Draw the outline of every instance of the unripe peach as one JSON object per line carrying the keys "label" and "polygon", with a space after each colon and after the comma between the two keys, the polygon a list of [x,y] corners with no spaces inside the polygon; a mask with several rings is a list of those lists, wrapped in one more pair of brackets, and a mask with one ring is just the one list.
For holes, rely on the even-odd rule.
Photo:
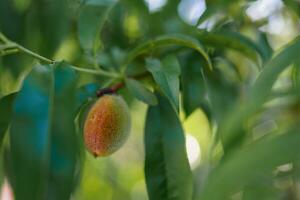
{"label": "unripe peach", "polygon": [[107,156],[111,154],[120,148],[124,144],[128,137],[130,130],[130,126],[131,122],[130,113],[129,109],[126,103],[121,96],[113,95],[105,95],[95,102],[95,103],[91,108],[87,116],[84,126],[84,136],[85,144],[87,148],[95,157],[102,156]]}

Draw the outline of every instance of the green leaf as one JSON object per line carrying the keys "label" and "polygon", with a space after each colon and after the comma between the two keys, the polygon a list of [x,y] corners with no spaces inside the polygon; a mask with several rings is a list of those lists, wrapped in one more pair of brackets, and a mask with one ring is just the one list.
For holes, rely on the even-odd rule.
{"label": "green leaf", "polygon": [[239,33],[227,31],[223,30],[224,31],[212,32],[200,32],[198,35],[199,40],[206,45],[215,47],[216,48],[224,48],[222,49],[230,48],[242,53],[247,57],[251,59],[256,63],[259,64],[260,62],[259,58],[260,58],[264,61],[268,59],[267,58],[264,53],[261,49],[255,42],[243,35]]}
{"label": "green leaf", "polygon": [[189,55],[185,57],[181,57],[180,61],[182,74],[181,72],[182,95],[183,106],[185,113],[187,116],[191,114],[194,110],[200,107],[203,107],[206,103],[205,97],[206,93],[206,88],[204,79],[202,73],[203,62],[200,61],[202,60],[194,59],[192,58],[196,55],[194,54],[189,54]]}
{"label": "green leaf", "polygon": [[[42,1],[38,1],[31,5],[31,10],[30,14],[26,15],[27,20],[31,22],[24,26],[20,31],[22,35],[24,35],[22,39],[25,41],[26,36],[28,33],[31,37],[35,37],[48,38],[41,40],[36,40],[34,45],[38,45],[36,50],[42,55],[48,57],[52,57],[68,34],[70,30],[71,18],[70,20],[69,14],[71,11],[68,1],[52,0],[48,2]],[[25,19],[21,24],[26,24]],[[29,41],[28,45],[33,45]]]}
{"label": "green leaf", "polygon": [[128,89],[131,93],[134,96],[139,100],[149,105],[156,105],[157,103],[157,99],[155,95],[148,89],[142,84],[140,82],[133,79],[128,78],[128,79],[124,80],[126,81],[126,85]]}
{"label": "green leaf", "polygon": [[300,50],[300,39],[298,38],[289,44],[271,60],[269,61],[260,73],[253,86],[250,91],[249,95],[245,98],[247,101],[242,102],[236,106],[236,108],[226,117],[224,119],[220,126],[218,135],[219,133],[222,138],[222,141],[225,146],[225,149],[228,149],[235,144],[239,143],[239,141],[243,136],[243,125],[249,118],[253,114],[258,111],[261,107],[266,101],[271,93],[271,90],[273,85],[282,71],[288,67],[291,64],[298,59]]}
{"label": "green leaf", "polygon": [[154,50],[157,48],[172,45],[178,45],[188,47],[194,49],[203,57],[206,62],[207,67],[212,70],[212,67],[210,59],[208,55],[205,51],[201,44],[200,45],[199,41],[192,37],[184,35],[178,34],[168,34],[170,35],[165,35],[158,37],[155,39],[148,41],[145,42],[138,46],[128,53],[128,55],[123,65],[126,66],[136,58],[141,55]]}
{"label": "green leaf", "polygon": [[78,160],[78,138],[76,137],[74,124],[75,112],[75,93],[77,77],[74,71],[68,67],[66,63],[57,63],[54,65],[36,66],[25,80],[21,90],[16,97],[13,108],[13,114],[10,132],[10,159],[10,168],[11,172],[10,181],[13,187],[16,199],[43,199],[48,196],[51,199],[69,199],[74,186],[75,177],[78,172],[79,166],[77,166]]}
{"label": "green leaf", "polygon": [[169,55],[162,60],[162,62],[156,59],[147,59],[146,64],[146,66],[147,70],[151,72],[153,76],[155,81],[160,87],[171,103],[174,109],[174,110],[178,112],[179,108],[179,87],[180,83],[179,80],[180,70],[180,66],[177,59],[174,55]]}
{"label": "green leaf", "polygon": [[77,131],[83,139],[83,131],[85,119],[88,113],[88,112],[93,104],[95,103],[97,99],[89,99],[83,103],[80,107],[76,117],[75,120]]}
{"label": "green leaf", "polygon": [[45,181],[48,168],[44,167],[47,166],[49,161],[49,145],[50,136],[48,131],[50,128],[50,110],[53,104],[52,93],[54,87],[52,69],[48,66],[37,66],[28,76],[25,80],[23,85],[16,98],[13,108],[13,114],[10,132],[10,142],[11,146],[10,155],[11,164],[9,170],[11,170],[12,177],[9,177],[15,194],[15,199],[37,199],[42,197],[46,186],[47,181]]}
{"label": "green leaf", "polygon": [[103,0],[99,1],[93,0],[87,0],[84,4],[81,10],[78,21],[78,35],[80,44],[86,52],[87,51],[93,53],[96,51],[100,44],[100,33],[106,19],[110,11],[116,3],[118,1],[114,0]]}
{"label": "green leaf", "polygon": [[273,54],[273,50],[269,42],[267,37],[267,33],[263,32],[258,32],[258,45],[261,50],[261,55],[262,53],[265,62],[270,60]]}
{"label": "green leaf", "polygon": [[13,93],[11,94],[10,94],[1,98],[0,101],[0,111],[1,115],[0,120],[0,145],[2,145],[2,143],[3,139],[11,121],[12,114],[13,102],[17,93]]}
{"label": "green leaf", "polygon": [[84,85],[77,89],[76,94],[76,108],[78,108],[77,110],[87,101],[96,98],[97,91],[100,87],[100,84],[94,83],[90,83],[85,85]]}
{"label": "green leaf", "polygon": [[[80,173],[79,152],[79,139],[76,134],[74,121],[76,114],[76,90],[77,74],[64,63],[61,63],[54,66],[54,91],[53,106],[51,112],[52,118],[49,122],[51,126],[50,128],[51,142],[50,150],[51,150],[48,179],[47,196],[50,199],[69,199],[78,180],[78,174]],[[60,186],[64,184],[64,188]]]}
{"label": "green leaf", "polygon": [[[11,122],[12,112],[13,106],[13,102],[17,93],[12,93],[10,94],[5,96],[0,99],[0,148],[1,155],[3,155],[2,145],[5,134],[7,131]],[[1,156],[0,159],[0,184],[3,185],[3,181],[6,175],[4,172],[4,164],[5,164],[3,156]]]}
{"label": "green leaf", "polygon": [[216,121],[219,122],[225,117],[235,104],[238,96],[238,84],[229,82],[229,81],[225,79],[224,74],[217,69],[219,68],[214,68],[213,72],[205,77],[205,81],[207,88],[207,94],[211,107],[212,114]]}
{"label": "green leaf", "polygon": [[[299,157],[300,136],[297,129],[294,129],[282,135],[263,139],[241,150],[237,151],[225,160],[217,167],[216,167],[207,179],[207,183],[203,191],[201,200],[214,200],[225,199],[236,192],[239,192],[245,185],[253,183],[257,181],[257,177],[261,177],[262,174],[272,173],[275,167],[288,163]],[[226,180],[226,184],[224,184],[224,180]]]}
{"label": "green leaf", "polygon": [[185,146],[185,140],[183,130],[180,122],[170,103],[166,98],[158,94],[158,105],[153,107],[149,107],[147,114],[145,129],[145,151],[146,155],[145,162],[145,175],[148,194],[150,200],[166,200],[170,199],[179,200],[191,200],[193,191],[192,175],[188,161]]}

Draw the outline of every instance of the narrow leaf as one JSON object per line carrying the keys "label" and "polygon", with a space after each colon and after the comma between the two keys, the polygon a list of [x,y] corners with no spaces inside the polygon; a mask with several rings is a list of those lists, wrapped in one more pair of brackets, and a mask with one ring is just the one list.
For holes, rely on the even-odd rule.
{"label": "narrow leaf", "polygon": [[183,106],[185,113],[187,116],[193,112],[196,108],[203,107],[204,104],[206,104],[205,99],[206,91],[205,82],[201,71],[203,64],[198,59],[196,60],[191,58],[195,55],[193,53],[192,56],[188,55],[187,57],[182,57],[180,60],[182,73],[181,74],[182,96]]}
{"label": "narrow leaf", "polygon": [[212,32],[202,32],[198,34],[198,39],[199,37],[200,41],[206,45],[212,46],[216,48],[224,48],[222,49],[230,48],[242,53],[247,57],[253,60],[255,63],[260,64],[260,62],[259,58],[264,61],[268,59],[267,58],[262,50],[255,42],[243,35],[235,32],[226,31],[222,30],[224,31]]}
{"label": "narrow leaf", "polygon": [[11,173],[10,181],[13,187],[16,200],[21,199],[41,199],[43,198],[47,183],[47,176],[50,151],[50,133],[49,133],[51,117],[51,111],[53,104],[53,92],[54,84],[52,69],[48,66],[36,66],[24,81],[22,88],[16,97],[13,108],[13,114],[10,132],[10,143],[11,147],[10,152],[11,159],[10,169]]}
{"label": "narrow leaf", "polygon": [[146,64],[146,68],[151,72],[153,76],[155,81],[160,87],[171,103],[174,109],[178,112],[179,108],[179,84],[180,66],[178,62],[176,57],[173,55],[171,55],[166,57],[160,62],[159,60],[155,59],[148,59]]}
{"label": "narrow leaf", "polygon": [[77,89],[76,94],[76,105],[77,111],[86,101],[96,98],[96,95],[97,91],[100,87],[100,85],[96,83],[91,83],[84,85]]}
{"label": "narrow leaf", "polygon": [[[79,161],[79,142],[75,130],[75,125],[74,123],[76,107],[76,88],[77,76],[74,70],[70,69],[66,63],[60,63],[54,66],[54,91],[53,106],[51,112],[52,117],[50,122],[51,126],[50,130],[51,138],[51,144],[50,148],[51,150],[49,170],[47,195],[48,199],[69,199],[76,183],[76,175],[80,172]],[[62,184],[65,187],[61,187]]]}
{"label": "narrow leaf", "polygon": [[230,82],[224,77],[224,73],[223,73],[219,70],[215,67],[211,74],[207,75],[205,78],[205,83],[207,87],[207,96],[209,100],[212,114],[216,121],[219,122],[225,117],[235,104],[238,96],[238,85],[235,83]]}
{"label": "narrow leaf", "polygon": [[131,51],[129,53],[123,65],[127,65],[136,58],[142,54],[152,51],[157,48],[172,45],[178,45],[183,46],[194,49],[203,57],[206,62],[206,66],[210,69],[212,69],[212,67],[210,59],[208,55],[205,51],[201,44],[200,45],[199,41],[191,37],[185,35],[175,34],[171,34],[169,35],[165,35],[158,37],[155,39],[148,41],[145,42],[135,48]]}
{"label": "narrow leaf", "polygon": [[268,61],[270,60],[272,56],[274,51],[273,50],[269,42],[267,37],[267,33],[265,32],[258,32],[258,45],[261,50],[261,54],[263,55],[264,61]]}
{"label": "narrow leaf", "polygon": [[142,84],[139,82],[133,79],[128,78],[127,80],[126,78],[126,85],[129,90],[131,93],[133,95],[138,99],[143,102],[150,105],[156,105],[157,103],[157,99],[155,95],[148,89]]}
{"label": "narrow leaf", "polygon": [[82,136],[82,134],[83,126],[86,114],[90,107],[97,99],[96,93],[97,91],[100,87],[100,85],[96,83],[90,83],[85,85],[84,85],[77,89],[76,94],[76,114],[75,121],[77,134],[78,133],[81,140],[83,139]]}
{"label": "narrow leaf", "polygon": [[97,49],[100,44],[100,33],[109,12],[111,8],[115,5],[116,1],[114,0],[109,1],[105,0],[106,1],[87,0],[83,6],[81,10],[78,22],[78,33],[80,45],[82,46],[84,50],[88,51],[93,52]]}
{"label": "narrow leaf", "polygon": [[179,200],[191,200],[193,187],[192,182],[192,175],[188,161],[185,146],[185,140],[183,130],[180,122],[170,103],[165,97],[158,95],[158,105],[154,107],[149,107],[146,120],[145,131],[145,150],[146,154],[145,163],[145,172],[146,182],[149,198],[151,200],[166,200],[170,199]]}
{"label": "narrow leaf", "polygon": [[16,199],[43,199],[46,197],[50,199],[69,199],[74,188],[76,175],[80,169],[78,165],[79,154],[78,143],[78,137],[76,136],[74,123],[76,103],[75,93],[77,77],[75,73],[67,64],[62,62],[52,65],[42,66],[40,65],[35,67],[25,80],[21,90],[16,97],[13,108],[13,114],[10,132],[10,142],[11,148],[8,154],[10,158],[10,181],[13,187]]}
{"label": "narrow leaf", "polygon": [[0,101],[0,144],[1,146],[5,133],[7,130],[11,121],[12,113],[13,102],[17,93],[13,93],[11,94],[10,94],[1,98]]}

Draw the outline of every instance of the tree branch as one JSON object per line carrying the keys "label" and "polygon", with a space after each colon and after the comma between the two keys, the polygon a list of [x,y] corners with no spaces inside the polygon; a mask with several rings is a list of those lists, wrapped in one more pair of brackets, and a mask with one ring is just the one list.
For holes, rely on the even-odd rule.
{"label": "tree branch", "polygon": [[[119,90],[125,86],[125,81],[123,80],[124,81],[115,84],[109,87],[105,88],[99,89],[96,94],[97,94],[97,97],[100,97],[106,94],[113,94],[117,92]],[[132,76],[128,76],[127,78],[137,79],[138,80],[143,79],[151,75],[148,71]]]}
{"label": "tree branch", "polygon": [[[32,51],[17,43],[10,40],[0,31],[0,42],[1,40],[3,44],[4,45],[0,44],[0,56],[4,56],[10,54],[17,53],[21,52],[26,54],[41,61],[49,64],[53,64],[57,62],[57,61],[44,57]],[[119,78],[122,76],[119,74],[115,73],[103,70],[104,69],[97,69],[97,70],[86,68],[79,67],[72,65],[71,64],[71,68],[77,71],[91,74],[104,76],[112,78]]]}
{"label": "tree branch", "polygon": [[55,63],[55,61],[42,56],[22,46],[16,43],[15,42],[16,46],[16,47],[19,51],[24,53],[30,56],[46,63],[53,64]]}

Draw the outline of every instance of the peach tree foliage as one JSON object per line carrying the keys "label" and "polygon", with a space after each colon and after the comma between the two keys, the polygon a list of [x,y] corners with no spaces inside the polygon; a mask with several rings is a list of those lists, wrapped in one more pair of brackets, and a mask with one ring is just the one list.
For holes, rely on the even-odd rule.
{"label": "peach tree foliage", "polygon": [[[195,26],[184,22],[179,16],[177,10],[179,0],[169,0],[162,9],[152,14],[142,0],[101,0],[69,1],[55,0],[50,2],[43,0],[32,0],[29,6],[16,10],[9,0],[0,1],[0,140],[3,151],[3,176],[7,177],[13,189],[15,198],[35,200],[46,199],[70,199],[80,184],[86,151],[84,144],[83,132],[85,119],[93,103],[104,95],[118,94],[125,97],[129,108],[134,98],[148,105],[144,131],[145,161],[143,166],[148,197],[152,200],[168,199],[185,200],[197,199],[206,200],[229,199],[234,193],[243,192],[243,199],[279,199],[279,192],[285,192],[271,184],[281,175],[297,180],[299,171],[299,153],[300,138],[297,127],[299,120],[299,63],[300,39],[296,38],[288,43],[281,50],[274,52],[268,42],[266,34],[258,29],[258,25],[250,22],[243,14],[243,6],[246,1],[225,1],[219,0],[208,2],[207,9]],[[184,113],[187,118],[197,109],[202,109],[208,117],[213,139],[206,159],[193,173],[189,164],[185,147],[185,136],[179,114]],[[253,137],[253,128],[263,122],[265,115],[277,123],[277,129],[259,138]],[[288,68],[293,69],[289,78],[293,85],[281,92],[273,88],[281,73]],[[209,30],[196,27],[211,17],[216,16],[222,12],[229,12],[228,16],[217,18],[215,23]],[[283,174],[273,173],[277,166],[292,162],[295,173]],[[252,38],[240,33],[246,21],[255,33]],[[283,104],[267,104],[281,98],[289,99]],[[300,12],[293,8],[295,1],[284,1],[296,13]],[[232,51],[235,56],[229,56]]]}

